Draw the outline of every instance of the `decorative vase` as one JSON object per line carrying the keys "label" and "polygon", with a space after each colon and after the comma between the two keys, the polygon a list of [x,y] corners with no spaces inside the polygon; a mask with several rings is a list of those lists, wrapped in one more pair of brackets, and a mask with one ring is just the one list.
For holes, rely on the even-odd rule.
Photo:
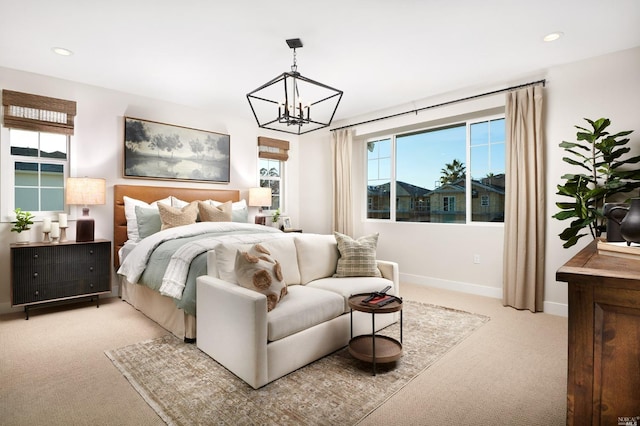
{"label": "decorative vase", "polygon": [[620,233],[629,246],[632,243],[640,243],[640,198],[632,198],[626,215],[620,224]]}
{"label": "decorative vase", "polygon": [[620,232],[620,225],[626,214],[627,214],[629,205],[624,203],[605,203],[603,207],[603,215],[607,218],[606,227],[606,238],[607,242],[623,242],[625,241]]}

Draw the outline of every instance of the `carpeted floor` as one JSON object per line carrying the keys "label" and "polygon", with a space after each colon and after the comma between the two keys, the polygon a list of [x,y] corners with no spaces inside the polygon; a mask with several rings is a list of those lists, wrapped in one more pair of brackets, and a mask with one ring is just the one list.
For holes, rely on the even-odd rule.
{"label": "carpeted floor", "polygon": [[[315,425],[356,424],[438,359],[490,319],[486,316],[405,300],[403,357],[395,363],[379,366],[377,376],[371,376],[371,365],[355,360],[344,348],[257,390],[253,389],[202,352],[194,345],[186,344],[171,335],[104,352],[147,402],[167,424],[178,425],[208,424],[249,425]],[[399,324],[386,328],[383,333],[398,338]]]}

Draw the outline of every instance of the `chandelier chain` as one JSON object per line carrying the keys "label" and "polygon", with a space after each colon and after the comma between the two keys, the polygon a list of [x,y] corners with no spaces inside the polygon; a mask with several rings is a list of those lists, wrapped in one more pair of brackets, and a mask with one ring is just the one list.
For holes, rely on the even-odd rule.
{"label": "chandelier chain", "polygon": [[291,67],[292,72],[296,73],[297,71],[297,65],[296,54],[296,50],[297,49],[293,48],[293,64]]}

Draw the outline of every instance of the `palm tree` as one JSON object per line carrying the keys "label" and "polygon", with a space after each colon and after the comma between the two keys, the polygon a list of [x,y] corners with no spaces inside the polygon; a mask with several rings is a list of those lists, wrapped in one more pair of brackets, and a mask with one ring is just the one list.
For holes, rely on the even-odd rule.
{"label": "palm tree", "polygon": [[441,169],[442,177],[441,175],[440,182],[442,184],[453,183],[457,181],[466,177],[466,168],[462,162],[457,159],[455,159],[450,163],[445,164],[445,168]]}

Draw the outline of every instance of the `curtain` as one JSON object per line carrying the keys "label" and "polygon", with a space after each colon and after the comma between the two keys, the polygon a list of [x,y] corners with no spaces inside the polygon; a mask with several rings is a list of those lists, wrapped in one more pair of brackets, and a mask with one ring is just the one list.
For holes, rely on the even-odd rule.
{"label": "curtain", "polygon": [[332,143],[331,143],[333,167],[333,201],[332,224],[332,230],[348,235],[352,236],[353,230],[353,200],[351,186],[351,170],[353,135],[353,131],[348,129],[337,130],[332,132]]}
{"label": "curtain", "polygon": [[543,88],[539,86],[530,87],[506,94],[506,160],[507,192],[505,198],[505,219],[503,289],[503,304],[518,309],[527,309],[533,312],[543,311],[544,281],[544,255],[545,201],[542,120]]}

